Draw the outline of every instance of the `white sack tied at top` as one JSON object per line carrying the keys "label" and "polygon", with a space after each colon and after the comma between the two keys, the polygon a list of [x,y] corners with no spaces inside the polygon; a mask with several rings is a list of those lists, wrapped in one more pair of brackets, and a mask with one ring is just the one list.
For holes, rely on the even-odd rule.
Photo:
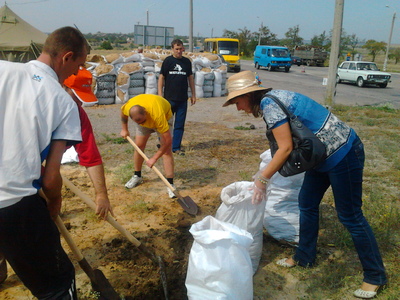
{"label": "white sack tied at top", "polygon": [[253,271],[253,275],[257,271],[262,252],[263,242],[263,220],[266,201],[265,200],[257,205],[252,204],[252,198],[253,192],[251,188],[254,182],[244,181],[235,182],[222,189],[221,194],[222,203],[216,213],[215,218],[221,221],[233,224],[244,230],[248,231],[253,236],[253,241],[249,248],[249,252],[251,259]]}
{"label": "white sack tied at top", "polygon": [[[267,187],[267,202],[265,207],[264,220],[264,226],[268,233],[274,238],[279,241],[297,244],[299,240],[299,217],[300,213],[298,205],[298,197],[304,178],[304,173],[298,174],[293,176],[285,177],[276,172],[271,178]],[[261,161],[260,166],[260,170],[264,169],[271,160],[272,158],[270,149],[260,155]]]}

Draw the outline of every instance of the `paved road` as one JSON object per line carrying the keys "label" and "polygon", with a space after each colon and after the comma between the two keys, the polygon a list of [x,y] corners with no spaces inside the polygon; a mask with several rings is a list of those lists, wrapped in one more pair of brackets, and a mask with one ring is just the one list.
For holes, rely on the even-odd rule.
{"label": "paved road", "polygon": [[[287,74],[282,70],[270,72],[264,69],[257,70],[252,61],[242,61],[242,70],[248,70],[257,71],[261,79],[264,86],[271,87],[275,89],[285,89],[290,90],[304,94],[312,98],[320,103],[323,103],[327,87],[322,84],[324,78],[327,78],[328,72],[328,67],[322,67],[293,66]],[[360,88],[355,85],[346,83],[338,84],[336,90],[335,103],[349,105],[378,105],[387,104],[394,108],[400,109],[400,73],[393,73],[392,79],[387,88],[382,88],[371,86]],[[227,73],[230,76],[235,73]]]}

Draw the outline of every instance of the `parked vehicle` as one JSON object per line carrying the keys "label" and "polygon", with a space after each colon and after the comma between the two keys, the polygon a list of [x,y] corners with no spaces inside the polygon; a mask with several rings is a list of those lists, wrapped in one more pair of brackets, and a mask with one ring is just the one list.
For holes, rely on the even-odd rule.
{"label": "parked vehicle", "polygon": [[302,63],[302,59],[299,57],[295,56],[291,56],[292,61],[292,65],[297,64],[295,65],[300,66]]}
{"label": "parked vehicle", "polygon": [[285,72],[289,72],[292,63],[291,57],[289,51],[286,47],[277,46],[257,45],[254,54],[254,62],[255,68],[260,69],[260,67],[264,67],[268,69],[266,70],[272,71],[276,69],[283,68]]}
{"label": "parked vehicle", "polygon": [[337,71],[336,79],[337,83],[344,81],[355,83],[361,88],[367,84],[375,84],[383,88],[387,87],[387,85],[390,81],[391,77],[391,74],[385,72],[381,72],[378,68],[374,62],[356,61],[346,61],[342,62]]}
{"label": "parked vehicle", "polygon": [[228,71],[240,72],[241,68],[240,63],[239,40],[230,38],[208,38],[204,40],[204,52],[208,53],[219,54],[223,56],[228,66]]}
{"label": "parked vehicle", "polygon": [[223,56],[224,55],[218,54],[217,54],[220,58],[223,66],[224,64],[227,68],[228,70],[229,65],[225,60]]}
{"label": "parked vehicle", "polygon": [[308,66],[316,65],[317,66],[323,66],[325,61],[326,60],[328,55],[326,51],[324,49],[307,46],[299,46],[294,49],[294,50],[292,54],[295,56],[300,57],[302,60],[302,64],[306,64]]}

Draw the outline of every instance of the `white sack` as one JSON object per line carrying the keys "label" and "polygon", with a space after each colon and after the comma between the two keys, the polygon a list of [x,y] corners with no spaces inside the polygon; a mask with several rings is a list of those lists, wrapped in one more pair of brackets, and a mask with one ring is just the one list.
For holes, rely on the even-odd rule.
{"label": "white sack", "polygon": [[113,54],[103,55],[103,57],[105,62],[111,64],[111,65],[115,65],[123,62],[124,58],[119,54],[115,53],[111,53]]}
{"label": "white sack", "polygon": [[155,71],[155,66],[153,65],[151,66],[144,66],[143,69],[145,73],[150,72],[154,73]]}
{"label": "white sack", "polygon": [[[272,177],[267,188],[267,202],[265,207],[264,220],[264,227],[272,237],[279,241],[285,241],[291,243],[298,243],[299,239],[299,218],[298,197],[304,178],[304,173],[288,177],[284,177],[277,172]],[[260,164],[260,169],[263,169],[272,159],[270,150],[268,150],[259,156],[263,160]]]}
{"label": "white sack", "polygon": [[124,63],[135,62],[141,61],[141,56],[138,54],[134,52],[132,52],[132,55],[122,55],[123,57],[123,61]]}
{"label": "white sack", "polygon": [[145,89],[145,93],[148,94],[152,94],[157,95],[158,86],[157,85],[157,78],[155,73],[153,73],[149,72],[144,75],[146,88]]}
{"label": "white sack", "polygon": [[222,86],[219,84],[214,83],[213,92],[213,97],[219,97],[223,96],[222,93]]}
{"label": "white sack", "polygon": [[185,283],[187,290],[189,300],[213,300],[217,299],[236,300],[253,300],[253,274],[248,249],[253,240],[250,233],[232,224],[219,221],[211,216],[207,216],[203,220],[192,225],[190,231],[194,238],[194,241],[189,256],[187,276]]}
{"label": "white sack", "polygon": [[214,84],[220,84],[220,86],[223,82],[223,73],[219,71],[215,70],[213,70],[214,76]]}
{"label": "white sack", "polygon": [[[114,68],[113,66],[110,72],[102,74],[98,76],[93,76],[96,82],[96,86],[94,92],[98,100],[98,105],[114,104],[116,99],[116,77]],[[100,68],[103,66],[98,66],[95,70],[96,72],[105,71],[108,69]],[[103,67],[107,67],[104,64]]]}
{"label": "white sack", "polygon": [[61,164],[71,163],[75,162],[79,162],[78,154],[77,153],[74,147],[69,147],[64,153],[62,157]]}
{"label": "white sack", "polygon": [[197,99],[198,98],[203,98],[204,96],[203,88],[204,80],[204,72],[198,71],[195,74],[194,80],[195,84],[195,90]]}
{"label": "white sack", "polygon": [[221,221],[233,224],[244,230],[248,231],[253,236],[253,242],[249,248],[249,252],[251,259],[253,271],[253,275],[257,271],[262,252],[263,240],[263,219],[266,201],[262,201],[259,205],[255,205],[251,204],[253,191],[248,189],[253,185],[253,182],[245,181],[239,181],[231,184],[222,189],[221,194],[222,203],[216,213],[215,218]]}
{"label": "white sack", "polygon": [[156,73],[160,73],[162,64],[162,61],[156,61],[154,65],[154,72]]}
{"label": "white sack", "polygon": [[117,87],[116,94],[116,98],[115,103],[117,104],[121,104],[126,103],[129,99],[128,89],[130,85],[130,79],[129,74],[126,73],[122,71],[120,71],[117,76],[116,83]]}
{"label": "white sack", "polygon": [[211,65],[211,63],[209,59],[205,57],[199,56],[197,56],[197,57],[193,59],[192,63],[195,67],[196,65],[196,69],[200,69],[206,67],[210,67]]}

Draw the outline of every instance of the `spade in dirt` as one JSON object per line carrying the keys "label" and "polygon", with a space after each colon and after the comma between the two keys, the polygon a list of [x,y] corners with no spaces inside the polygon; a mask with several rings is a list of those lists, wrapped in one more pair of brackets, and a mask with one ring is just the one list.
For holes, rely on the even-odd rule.
{"label": "spade in dirt", "polygon": [[[155,171],[155,172],[166,185],[174,194],[177,198],[177,201],[186,212],[192,215],[197,215],[198,211],[198,207],[196,203],[188,196],[182,197],[178,192],[167,180],[158,169],[154,166],[151,169]],[[149,159],[145,154],[128,135],[127,139],[135,149],[144,159],[147,162]]]}

